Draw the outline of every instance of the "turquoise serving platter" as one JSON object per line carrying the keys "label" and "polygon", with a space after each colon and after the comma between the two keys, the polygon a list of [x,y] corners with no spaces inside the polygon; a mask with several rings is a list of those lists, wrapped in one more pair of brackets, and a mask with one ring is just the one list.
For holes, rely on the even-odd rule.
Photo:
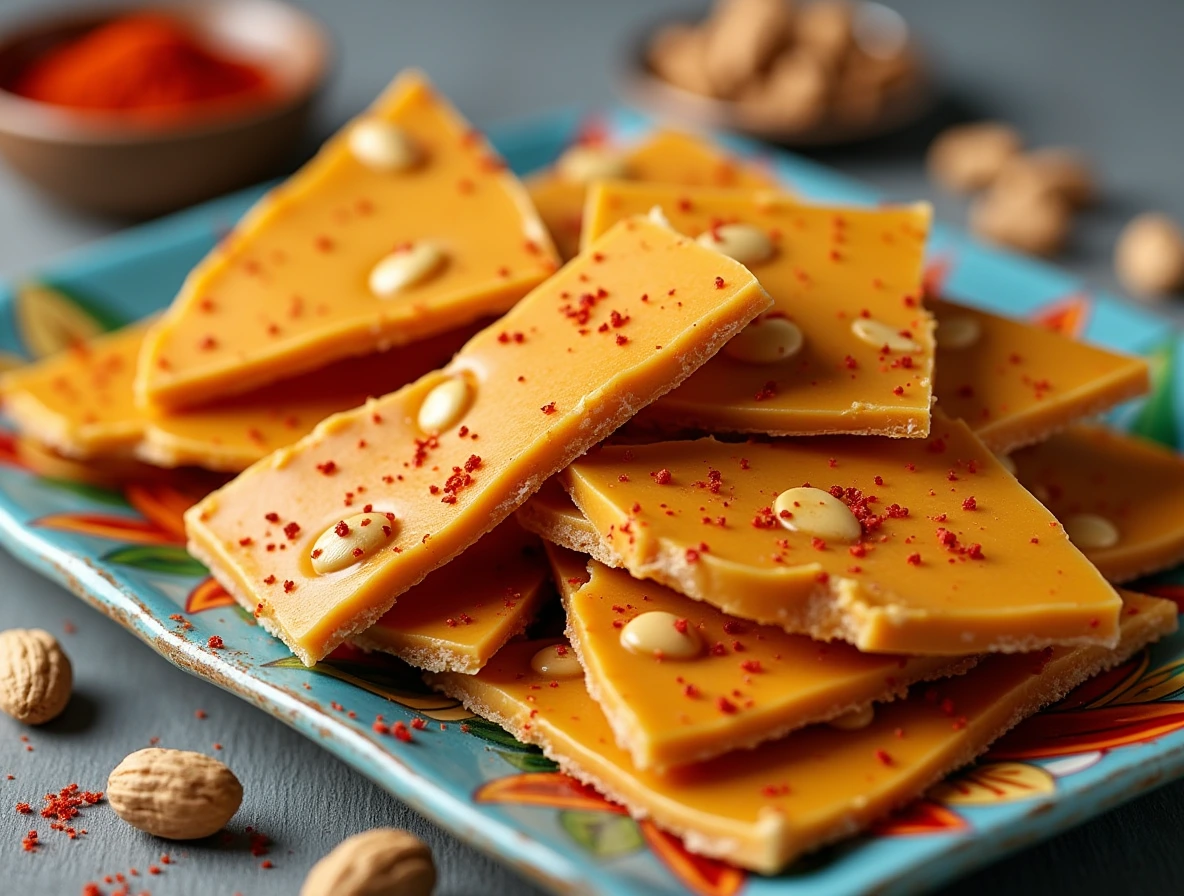
{"label": "turquoise serving platter", "polygon": [[[776,878],[763,878],[688,854],[679,843],[560,774],[542,754],[424,687],[415,671],[390,658],[342,650],[308,670],[234,605],[185,549],[179,514],[192,499],[182,480],[146,480],[114,490],[34,471],[12,433],[0,433],[0,541],[21,560],[66,586],[148,643],[166,659],[243,697],[297,729],[439,824],[558,894],[618,895],[775,896],[917,893],[1084,820],[1184,773],[1184,634],[1169,638],[1019,727],[977,764],[861,837],[809,856]],[[49,349],[79,323],[107,328],[151,314],[169,302],[189,269],[261,193],[261,187],[125,232],[35,274],[0,295],[0,351],[27,357]],[[1180,343],[1169,324],[1114,297],[1098,294],[1054,268],[978,245],[953,229],[938,227],[932,239],[927,277],[947,295],[1153,359],[1155,390],[1149,398],[1112,414],[1113,423],[1174,446],[1182,425]],[[513,168],[523,174],[550,162],[581,130],[593,125],[625,140],[640,135],[652,125],[624,110],[589,119],[568,112],[493,131],[493,140]],[[826,203],[875,204],[875,192],[809,161],[732,141],[738,155],[756,155],[799,195]],[[1184,601],[1184,569],[1139,584],[1145,591]],[[385,727],[399,719],[412,726],[410,743],[394,738]]]}

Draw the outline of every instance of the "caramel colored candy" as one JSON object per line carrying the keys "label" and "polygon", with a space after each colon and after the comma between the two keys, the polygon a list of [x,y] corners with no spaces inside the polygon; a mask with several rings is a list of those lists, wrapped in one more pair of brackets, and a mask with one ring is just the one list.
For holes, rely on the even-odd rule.
{"label": "caramel colored candy", "polygon": [[[770,305],[769,298],[745,267],[643,219],[622,223],[466,345],[446,368],[355,410],[330,417],[299,443],[277,452],[190,510],[186,517],[191,551],[204,561],[226,589],[309,664],[322,658],[342,641],[366,630],[393,606],[399,596],[492,530],[545,481],[707,360],[731,336]],[[351,514],[369,512],[393,513],[398,523],[388,547],[339,572],[318,576],[309,555],[318,537]],[[468,381],[472,402],[447,430],[424,432],[417,423],[424,401],[442,382],[460,377]]]}
{"label": "caramel colored candy", "polygon": [[799,349],[769,363],[754,363],[728,350],[647,411],[641,419],[660,428],[798,435],[833,433],[922,437],[928,433],[934,348],[931,317],[920,304],[922,261],[930,214],[928,206],[868,209],[829,208],[803,205],[781,194],[748,190],[689,189],[667,185],[607,182],[594,186],[589,195],[585,239],[591,239],[621,219],[658,206],[676,231],[699,236],[722,222],[721,238],[740,225],[764,231],[774,248],[772,256],[752,264],[753,272],[774,299],[774,314],[797,326],[803,339]]}
{"label": "caramel colored candy", "polygon": [[[824,645],[805,637],[731,618],[711,607],[558,547],[547,547],[567,613],[568,632],[586,670],[590,690],[607,717],[618,744],[629,753],[636,768],[667,770],[779,737],[791,730],[902,696],[912,683],[965,671],[974,661],[862,654],[846,644]],[[687,658],[634,652],[621,643],[631,627],[652,616],[666,617],[664,628],[672,630],[671,621],[702,646]]]}
{"label": "caramel colored candy", "polygon": [[450,563],[430,574],[427,578],[399,597],[397,603],[372,627],[352,638],[358,646],[394,654],[413,666],[432,671],[452,671],[471,674],[479,670],[509,639],[523,632],[547,596],[547,572],[540,542],[511,520],[500,525]]}
{"label": "caramel colored candy", "polygon": [[970,762],[1019,721],[1104,669],[1111,668],[1176,628],[1176,608],[1170,602],[1128,593],[1116,650],[1085,646],[1056,648],[1037,660],[1027,655],[989,657],[965,675],[915,690],[907,699],[879,706],[870,725],[851,731],[820,724],[742,753],[725,755],[704,764],[666,774],[634,767],[627,752],[616,745],[610,725],[582,682],[575,678],[556,679],[531,671],[531,656],[547,642],[511,642],[476,676],[449,674],[431,676],[433,685],[511,731],[518,739],[540,745],[567,773],[684,840],[689,850],[765,874],[776,874],[803,853],[858,832],[919,795],[950,772]]}
{"label": "caramel colored candy", "polygon": [[1184,234],[1176,223],[1163,214],[1148,213],[1139,216],[1127,224],[1120,236],[1115,251],[1115,269],[1120,280],[1126,288],[1139,295],[1155,296],[1177,291],[1184,287]]}
{"label": "caramel colored candy", "polygon": [[367,112],[330,141],[310,163],[262,199],[235,230],[193,270],[171,308],[147,336],[137,376],[137,399],[142,405],[173,410],[239,394],[319,368],[331,362],[421,340],[506,310],[556,268],[557,256],[521,185],[480,135],[440,97],[420,74],[402,73]]}
{"label": "caramel colored candy", "polygon": [[[773,443],[731,444],[709,439],[641,445],[610,445],[579,459],[559,479],[600,537],[633,575],[654,580],[736,616],[825,639],[847,640],[866,652],[894,652],[932,656],[1038,649],[1051,644],[1084,643],[1111,646],[1116,632],[1119,601],[1112,587],[1070,541],[1054,517],[1007,472],[963,423],[935,415],[935,430],[928,440],[821,438]],[[825,490],[848,506],[862,525],[862,539],[854,543],[789,529],[775,498],[785,490],[807,485]]]}
{"label": "caramel colored candy", "polygon": [[1150,388],[1149,369],[1146,360],[1116,353],[1067,338],[1042,327],[1010,319],[941,299],[925,300],[937,320],[937,375],[935,389],[938,405],[946,414],[962,418],[994,453],[1004,453],[1042,439],[1078,419],[1096,415],[1128,399],[1144,393]]}
{"label": "caramel colored candy", "polygon": [[1072,540],[1111,582],[1124,582],[1171,567],[1184,560],[1184,520],[1179,509],[1184,506],[1184,459],[1174,452],[1152,442],[1097,426],[1080,425],[1056,434],[1045,441],[1012,454],[1020,481],[1060,519]]}
{"label": "caramel colored candy", "polygon": [[[754,163],[738,161],[704,138],[669,130],[658,130],[638,145],[626,150],[618,150],[626,169],[620,178],[644,182],[669,183],[690,186],[744,187],[770,187],[776,184],[774,178]],[[556,167],[527,178],[527,188],[538,212],[552,236],[562,258],[569,259],[578,254],[587,184],[567,177]]]}
{"label": "caramel colored candy", "polygon": [[995,244],[1040,256],[1053,256],[1062,250],[1068,237],[1072,222],[1070,206],[1055,193],[1011,193],[996,186],[974,202],[970,212],[970,227],[975,234]]}
{"label": "caramel colored candy", "polygon": [[13,371],[0,381],[9,415],[24,434],[71,457],[114,459],[133,456],[160,467],[199,466],[218,471],[240,471],[272,451],[302,438],[324,417],[362,404],[368,397],[389,393],[447,362],[476,330],[475,326],[443,334],[395,350],[339,361],[322,369],[207,406],[177,412],[145,411],[135,406],[133,388],[134,371],[148,324],[136,324],[59,356]]}
{"label": "caramel colored candy", "polygon": [[930,176],[948,190],[958,193],[974,192],[990,185],[1003,169],[1006,163],[1019,153],[1022,139],[1012,127],[998,122],[984,122],[954,127],[942,132],[928,149],[927,164]]}

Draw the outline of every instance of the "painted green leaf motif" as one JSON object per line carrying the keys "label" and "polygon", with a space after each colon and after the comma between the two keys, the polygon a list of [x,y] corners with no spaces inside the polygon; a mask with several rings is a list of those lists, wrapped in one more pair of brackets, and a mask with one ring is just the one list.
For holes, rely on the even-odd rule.
{"label": "painted green leaf motif", "polygon": [[111,506],[128,507],[128,503],[122,494],[118,491],[89,484],[62,479],[43,477],[39,481],[44,485],[59,490],[68,492],[89,501]]}
{"label": "painted green leaf motif", "polygon": [[104,555],[101,559],[105,562],[150,572],[189,577],[203,577],[209,574],[206,567],[188,554],[183,547],[170,545],[144,545],[119,548]]}
{"label": "painted green leaf motif", "polygon": [[1173,340],[1157,348],[1149,359],[1151,364],[1152,391],[1138,412],[1131,426],[1131,432],[1173,448],[1179,447],[1179,435],[1176,420],[1175,395],[1175,382],[1177,366],[1176,345]]}
{"label": "painted green leaf motif", "polygon": [[[542,758],[541,750],[536,746],[521,743],[512,735],[496,724],[481,718],[475,718],[467,723],[468,732],[488,742],[519,753],[534,754]],[[552,766],[544,770],[554,770],[554,766]]]}
{"label": "painted green leaf motif", "polygon": [[498,755],[510,765],[522,772],[529,773],[553,772],[558,770],[558,764],[540,753],[517,751],[494,750]]}
{"label": "painted green leaf motif", "polygon": [[568,835],[585,850],[597,858],[608,859],[624,856],[637,851],[643,846],[643,837],[635,821],[626,815],[576,810],[564,810],[559,813],[560,824]]}

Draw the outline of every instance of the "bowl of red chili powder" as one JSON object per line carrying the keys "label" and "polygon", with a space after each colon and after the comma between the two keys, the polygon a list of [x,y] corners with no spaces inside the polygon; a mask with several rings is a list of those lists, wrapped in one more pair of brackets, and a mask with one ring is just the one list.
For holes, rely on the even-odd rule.
{"label": "bowl of red chili powder", "polygon": [[11,166],[56,198],[89,211],[144,218],[176,209],[265,178],[299,147],[313,102],[330,68],[331,45],[322,26],[309,15],[278,0],[206,0],[172,5],[112,9],[30,22],[0,37],[0,153]]}

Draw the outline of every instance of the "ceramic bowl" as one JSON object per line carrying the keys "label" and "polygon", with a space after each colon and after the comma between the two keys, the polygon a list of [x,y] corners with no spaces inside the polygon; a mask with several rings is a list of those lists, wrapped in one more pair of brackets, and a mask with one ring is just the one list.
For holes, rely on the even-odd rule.
{"label": "ceramic bowl", "polygon": [[133,217],[148,217],[186,206],[267,177],[298,145],[314,99],[329,70],[332,50],[324,27],[311,16],[278,0],[204,0],[200,2],[112,7],[30,20],[0,36],[0,85],[9,83],[13,73],[47,48],[73,38],[117,15],[131,11],[165,11],[187,22],[209,45],[265,68],[275,86],[272,97],[260,104],[218,111],[165,124],[130,120],[117,114],[80,111],[30,100],[0,87],[0,155],[30,181],[64,203],[93,212]]}

